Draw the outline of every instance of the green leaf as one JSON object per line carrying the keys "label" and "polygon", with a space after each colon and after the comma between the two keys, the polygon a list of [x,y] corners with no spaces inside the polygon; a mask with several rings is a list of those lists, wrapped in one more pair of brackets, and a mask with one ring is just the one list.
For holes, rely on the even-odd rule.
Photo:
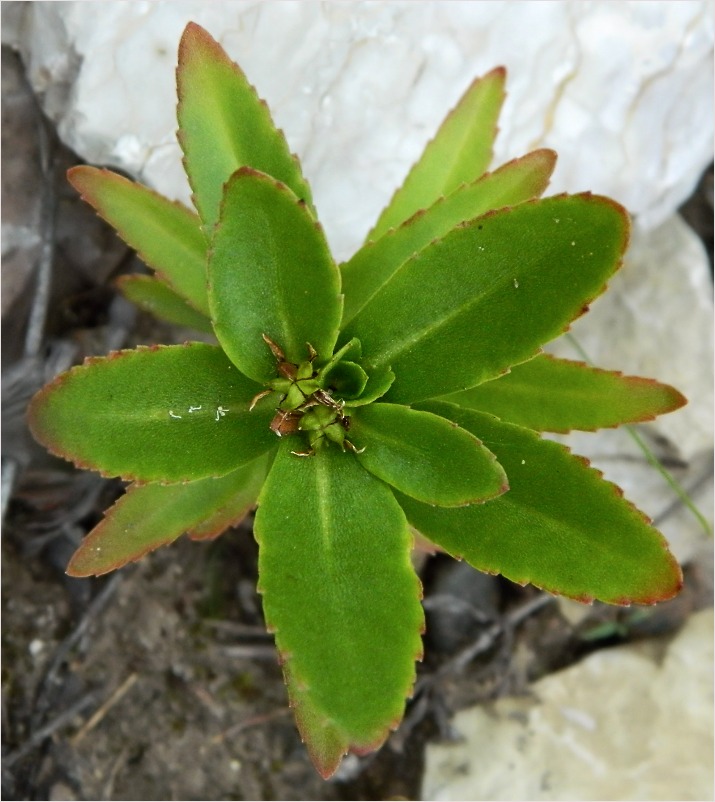
{"label": "green leaf", "polygon": [[360,365],[354,362],[343,360],[321,373],[320,388],[330,390],[335,397],[347,399],[359,398],[366,388],[368,377]]}
{"label": "green leaf", "polygon": [[349,322],[405,261],[428,245],[435,239],[444,237],[454,226],[498,208],[515,205],[540,196],[546,190],[557,156],[552,150],[542,149],[510,162],[493,172],[483,176],[475,182],[457,189],[446,198],[442,198],[425,211],[418,213],[397,228],[391,230],[375,242],[368,242],[347,262],[341,266],[345,299],[343,327]]}
{"label": "green leaf", "polygon": [[541,345],[559,335],[605,287],[607,280],[618,267],[628,240],[629,222],[625,210],[610,199],[584,194],[531,201],[512,208],[495,211],[460,226],[407,261],[342,332],[341,340],[359,337],[363,351],[363,366],[367,372],[389,364],[397,377],[384,399],[392,402],[409,403],[472,387],[506,371],[510,366],[533,357]]}
{"label": "green leaf", "polygon": [[197,343],[188,343],[182,346],[156,346],[116,352],[104,358],[92,358],[58,377],[34,396],[29,408],[29,420],[34,436],[54,453],[71,460],[80,467],[97,470],[105,475],[146,482],[174,482],[221,476],[249,462],[275,445],[275,437],[268,427],[275,411],[269,397],[249,412],[250,401],[262,388],[242,375],[218,347]]}
{"label": "green leaf", "polygon": [[508,487],[506,475],[494,456],[476,437],[439,416],[394,404],[376,403],[356,409],[350,418],[350,441],[359,449],[365,449],[356,455],[363,467],[384,481],[410,496],[426,503],[446,507],[461,506],[490,499],[506,491]]}
{"label": "green leaf", "polygon": [[313,346],[321,359],[329,359],[336,341],[342,309],[339,272],[332,259],[321,228],[289,189],[269,177],[243,167],[231,178],[226,187],[220,225],[216,229],[209,261],[209,296],[215,332],[228,356],[247,376],[263,383],[276,376],[276,360],[263,338],[264,333],[282,348],[288,361],[298,364],[308,359],[307,342]]}
{"label": "green leaf", "polygon": [[244,514],[255,503],[267,470],[268,459],[264,456],[220,478],[211,478],[180,484],[167,485],[151,484],[130,486],[125,493],[105,514],[104,518],[84,539],[70,561],[67,572],[70,576],[81,577],[104,574],[139,559],[152,550],[172,542],[193,527],[205,532],[205,520],[214,520],[219,511],[231,510],[231,518],[225,521],[227,527],[241,510]]}
{"label": "green leaf", "polygon": [[225,503],[215,507],[211,514],[205,518],[198,524],[187,530],[187,534],[190,539],[197,541],[205,541],[215,539],[229,528],[238,526],[257,503],[257,499],[276,452],[272,450],[233,473],[244,472],[245,478],[240,490],[227,499]]}
{"label": "green leaf", "polygon": [[378,748],[401,719],[415,676],[414,660],[421,657],[420,633],[423,627],[419,584],[409,560],[411,540],[403,514],[388,487],[363,469],[351,454],[330,446],[307,458],[292,456],[289,442],[283,442],[261,493],[254,530],[259,544],[259,583],[267,624],[274,631],[298,727],[318,770],[325,777],[332,775],[348,748],[361,753]]}
{"label": "green leaf", "polygon": [[440,197],[450,193],[462,184],[472,182],[486,171],[491,161],[493,144],[497,131],[497,120],[505,97],[504,88],[506,73],[505,68],[496,68],[471,84],[455,108],[448,114],[435,137],[429,142],[417,163],[413,166],[401,188],[397,191],[368,236],[367,240],[377,240],[391,228],[399,225],[421,209],[429,207]]}
{"label": "green leaf", "polygon": [[468,408],[491,413],[504,420],[539,431],[566,432],[574,429],[590,431],[605,427],[612,427],[627,423],[647,421],[683,406],[687,401],[676,389],[650,379],[628,376],[591,367],[583,363],[561,359],[542,354],[529,361],[513,367],[510,373],[467,390],[445,396],[443,400]]}
{"label": "green leaf", "polygon": [[210,229],[218,220],[224,183],[238,168],[248,166],[272,176],[288,186],[314,213],[310,189],[303,177],[297,159],[290,153],[283,133],[275,127],[266,103],[260,99],[240,68],[230,60],[219,44],[202,27],[190,22],[184,31],[179,48],[179,64],[177,69],[179,140],[185,156],[184,163],[193,191],[194,203],[206,227]]}
{"label": "green leaf", "polygon": [[67,175],[70,183],[104,220],[114,227],[121,238],[173,289],[201,312],[208,314],[206,279],[207,242],[201,230],[199,217],[179,203],[171,201],[143,186],[107,170],[86,166],[78,166],[69,170]]}
{"label": "green leaf", "polygon": [[142,309],[158,318],[173,324],[192,328],[213,335],[213,329],[210,319],[186,302],[183,297],[174,291],[161,280],[149,276],[139,275],[126,275],[119,278],[116,283],[123,295]]}
{"label": "green leaf", "polygon": [[597,599],[611,604],[652,603],[675,596],[682,584],[682,574],[662,535],[649,525],[644,515],[623,498],[619,488],[601,478],[601,473],[589,467],[588,462],[557,443],[540,439],[534,431],[499,421],[491,416],[443,402],[430,402],[419,406],[449,418],[478,436],[504,466],[511,486],[509,492],[489,503],[453,510],[432,508],[404,496],[398,498],[412,525],[441,548],[486,572],[499,573],[519,584],[531,583],[545,590],[587,602]]}
{"label": "green leaf", "polygon": [[355,399],[349,399],[345,401],[345,408],[364,406],[371,403],[386,394],[395,379],[395,375],[388,366],[373,371],[369,374],[367,383],[363,391],[359,397]]}

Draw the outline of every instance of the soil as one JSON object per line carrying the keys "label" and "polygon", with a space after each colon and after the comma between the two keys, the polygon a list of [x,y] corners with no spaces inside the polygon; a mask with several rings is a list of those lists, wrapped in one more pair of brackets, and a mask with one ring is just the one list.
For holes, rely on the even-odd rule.
{"label": "soil", "polygon": [[[677,599],[642,613],[595,604],[577,624],[570,623],[554,598],[480,573],[440,555],[415,557],[424,588],[429,629],[414,698],[408,704],[405,721],[378,754],[347,758],[336,777],[324,783],[314,771],[294,726],[271,637],[265,632],[256,584],[257,554],[249,520],[212,542],[198,543],[183,539],[110,576],[91,580],[71,579],[63,573],[71,552],[122,490],[122,484],[77,471],[34,444],[26,431],[23,412],[31,394],[56,372],[90,354],[141,343],[180,342],[195,335],[155,323],[117,296],[111,282],[120,274],[144,270],[131,252],[76,198],[64,180],[65,170],[79,159],[59,144],[51,125],[41,117],[15,54],[3,48],[3,223],[29,226],[38,235],[11,251],[13,283],[3,271],[3,494],[8,500],[2,558],[2,701],[3,799],[102,800],[225,799],[230,800],[419,799],[425,745],[432,740],[454,738],[448,719],[455,710],[508,693],[525,693],[531,680],[570,664],[591,651],[641,637],[660,637],[677,629],[693,610],[712,604],[708,573],[693,565],[686,570],[686,588]],[[712,238],[712,175],[710,171],[688,207],[691,220],[700,220],[703,238]],[[49,282],[49,301],[42,301],[44,269]]]}

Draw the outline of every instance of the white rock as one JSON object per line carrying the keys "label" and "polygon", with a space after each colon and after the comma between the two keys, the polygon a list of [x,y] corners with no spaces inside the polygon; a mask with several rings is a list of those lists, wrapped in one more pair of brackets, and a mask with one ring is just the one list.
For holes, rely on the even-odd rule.
{"label": "white rock", "polygon": [[644,226],[656,225],[674,212],[712,158],[713,120],[712,58],[713,24],[711,3],[703,1],[554,3],[550,2],[392,2],[350,3],[195,2],[26,3],[22,20],[10,14],[3,36],[20,46],[33,82],[66,142],[87,160],[119,166],[168,195],[189,199],[175,142],[174,77],[177,44],[184,25],[192,19],[206,27],[241,65],[270,105],[313,186],[318,208],[337,255],[345,259],[357,245],[443,118],[473,78],[502,63],[510,72],[495,164],[539,146],[555,147],[561,157],[552,188],[556,191],[589,189],[611,195],[626,204]]}
{"label": "white rock", "polygon": [[535,682],[529,698],[509,698],[461,712],[454,718],[454,727],[466,739],[462,743],[428,746],[422,798],[430,800],[697,800],[713,799],[713,612],[709,610],[694,614],[662,655],[656,642],[598,651],[575,666]]}

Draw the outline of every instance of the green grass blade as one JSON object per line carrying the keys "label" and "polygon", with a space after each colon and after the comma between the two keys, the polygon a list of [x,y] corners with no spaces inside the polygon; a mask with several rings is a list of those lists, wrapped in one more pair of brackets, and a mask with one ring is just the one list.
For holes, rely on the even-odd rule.
{"label": "green grass blade", "polygon": [[[626,426],[625,428],[631,438],[650,464],[661,476],[665,482],[698,522],[707,536],[712,536],[713,531],[708,521],[694,503],[687,492],[656,456],[632,426]],[[569,332],[565,335],[585,362],[593,364],[585,350],[574,335]]]}

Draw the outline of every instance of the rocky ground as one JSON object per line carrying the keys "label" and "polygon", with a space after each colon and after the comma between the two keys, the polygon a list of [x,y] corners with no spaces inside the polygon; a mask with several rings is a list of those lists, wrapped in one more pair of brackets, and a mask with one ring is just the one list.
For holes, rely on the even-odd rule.
{"label": "rocky ground", "polygon": [[[40,115],[16,54],[2,48],[3,351],[3,505],[7,504],[2,566],[3,644],[2,701],[3,799],[401,799],[421,796],[427,744],[458,738],[451,714],[473,705],[527,694],[531,684],[600,651],[635,642],[666,643],[699,610],[712,607],[712,568],[706,548],[686,568],[686,587],[677,599],[644,612],[595,605],[579,615],[550,596],[485,575],[438,555],[420,563],[428,621],[425,656],[403,726],[377,755],[346,760],[338,775],[326,784],[315,774],[293,725],[271,639],[265,632],[256,585],[256,549],[249,521],[212,543],[181,541],[112,576],[96,580],[69,579],[63,571],[71,552],[121,491],[121,483],[78,472],[32,443],[24,424],[26,401],[50,376],[89,355],[144,342],[182,342],[189,334],[156,324],[116,296],[111,283],[118,275],[142,269],[131,252],[74,197],[63,174],[78,159],[59,144],[51,125]],[[687,208],[687,215],[712,252],[712,172],[707,173]]]}

